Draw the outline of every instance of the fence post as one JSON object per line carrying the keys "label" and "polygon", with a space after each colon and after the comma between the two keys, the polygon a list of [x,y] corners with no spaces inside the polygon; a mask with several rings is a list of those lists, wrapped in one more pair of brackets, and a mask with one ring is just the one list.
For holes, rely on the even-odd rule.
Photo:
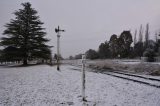
{"label": "fence post", "polygon": [[85,85],[86,81],[85,76],[85,66],[86,60],[85,59],[85,55],[82,55],[82,100],[85,105],[86,100],[85,95],[85,90],[86,86]]}

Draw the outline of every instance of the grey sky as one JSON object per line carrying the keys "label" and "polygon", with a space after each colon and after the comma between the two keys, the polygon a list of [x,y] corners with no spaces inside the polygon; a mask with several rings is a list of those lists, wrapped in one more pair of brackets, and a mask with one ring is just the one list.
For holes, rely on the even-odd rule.
{"label": "grey sky", "polygon": [[90,48],[97,50],[100,43],[104,42],[104,41],[109,39],[112,34],[116,34],[118,35],[124,30],[131,30],[133,34],[135,29],[139,29],[141,23],[145,27],[146,23],[150,23],[150,33],[153,39],[156,30],[157,32],[160,28],[160,0],[0,0],[0,15],[1,13],[0,22],[0,33],[3,33],[5,23],[9,22],[11,18],[14,18],[13,12],[18,9],[23,7],[20,5],[22,2],[31,1],[32,7],[38,10],[38,14],[40,15],[40,19],[45,23],[44,26],[46,28],[47,36],[51,40],[49,44],[55,46],[52,50],[54,54],[56,52],[56,34],[54,30],[58,25],[67,31],[62,33],[61,42],[61,52],[62,56],[67,57],[70,55],[74,55],[78,53],[83,53]]}

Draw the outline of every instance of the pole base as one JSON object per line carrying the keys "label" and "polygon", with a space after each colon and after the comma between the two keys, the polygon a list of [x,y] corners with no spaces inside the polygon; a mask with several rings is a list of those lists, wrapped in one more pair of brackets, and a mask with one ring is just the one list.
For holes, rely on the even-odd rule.
{"label": "pole base", "polygon": [[57,68],[58,72],[60,69],[58,65]]}
{"label": "pole base", "polygon": [[84,102],[87,102],[86,98],[82,98],[83,103]]}

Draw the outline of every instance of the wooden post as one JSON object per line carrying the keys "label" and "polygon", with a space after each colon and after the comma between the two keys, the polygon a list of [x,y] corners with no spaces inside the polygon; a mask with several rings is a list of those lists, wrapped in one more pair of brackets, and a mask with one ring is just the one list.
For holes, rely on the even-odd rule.
{"label": "wooden post", "polygon": [[85,75],[85,66],[86,60],[85,59],[85,55],[82,55],[82,100],[84,103],[84,105],[86,101],[85,94],[85,87],[86,89],[85,82],[86,84]]}
{"label": "wooden post", "polygon": [[57,32],[57,70],[60,70],[60,65],[59,67],[60,63],[60,34],[61,33]]}

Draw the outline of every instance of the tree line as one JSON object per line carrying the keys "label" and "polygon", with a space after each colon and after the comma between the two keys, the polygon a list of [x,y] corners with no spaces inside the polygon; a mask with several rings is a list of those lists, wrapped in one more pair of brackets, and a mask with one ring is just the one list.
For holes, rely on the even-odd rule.
{"label": "tree line", "polygon": [[[139,37],[137,40],[137,31],[136,29],[134,35],[132,35],[130,31],[123,31],[119,36],[115,34],[111,35],[110,40],[100,44],[98,50],[96,50],[90,49],[85,52],[87,60],[88,59],[104,59],[111,58],[109,59],[118,58],[135,58],[148,57],[148,61],[154,61],[154,57],[156,56],[160,56],[158,49],[160,46],[160,40],[156,38],[157,39],[153,40],[150,39],[149,24],[146,24],[145,34],[144,32],[143,34],[143,29],[142,25],[140,26],[139,33]],[[74,57],[70,57],[70,59],[74,59],[73,58],[77,59],[81,58],[81,54],[79,54]],[[143,37],[144,35],[144,39]]]}

